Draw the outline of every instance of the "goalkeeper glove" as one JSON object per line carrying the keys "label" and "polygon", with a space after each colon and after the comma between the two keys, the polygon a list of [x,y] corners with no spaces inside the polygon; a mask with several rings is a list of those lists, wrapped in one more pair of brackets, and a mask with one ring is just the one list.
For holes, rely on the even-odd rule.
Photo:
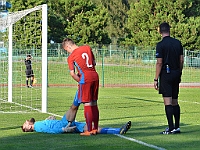
{"label": "goalkeeper glove", "polygon": [[62,129],[64,132],[71,133],[75,131],[76,127],[77,126],[69,127],[65,126],[67,127],[63,127]]}

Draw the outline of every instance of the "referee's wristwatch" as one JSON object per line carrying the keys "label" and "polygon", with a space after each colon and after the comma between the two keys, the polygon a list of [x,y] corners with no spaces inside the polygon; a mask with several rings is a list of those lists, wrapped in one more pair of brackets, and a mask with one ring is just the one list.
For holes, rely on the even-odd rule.
{"label": "referee's wristwatch", "polygon": [[154,81],[158,81],[158,79],[154,79]]}

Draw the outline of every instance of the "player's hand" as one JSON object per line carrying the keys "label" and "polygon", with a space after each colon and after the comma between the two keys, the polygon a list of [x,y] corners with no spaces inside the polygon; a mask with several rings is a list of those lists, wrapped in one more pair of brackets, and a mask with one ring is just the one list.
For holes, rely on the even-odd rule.
{"label": "player's hand", "polygon": [[158,81],[154,81],[154,86],[155,90],[156,90],[160,89],[158,87]]}
{"label": "player's hand", "polygon": [[52,115],[52,116],[47,117],[45,120],[56,120],[56,117]]}
{"label": "player's hand", "polygon": [[62,128],[64,132],[71,133],[75,131],[76,127],[77,126],[69,127],[65,126],[67,127]]}
{"label": "player's hand", "polygon": [[182,72],[180,72],[180,76],[179,83],[181,83]]}
{"label": "player's hand", "polygon": [[77,74],[77,75],[80,79],[80,74],[78,73]]}
{"label": "player's hand", "polygon": [[65,128],[71,127],[70,126],[72,122],[70,121],[68,121],[68,124]]}

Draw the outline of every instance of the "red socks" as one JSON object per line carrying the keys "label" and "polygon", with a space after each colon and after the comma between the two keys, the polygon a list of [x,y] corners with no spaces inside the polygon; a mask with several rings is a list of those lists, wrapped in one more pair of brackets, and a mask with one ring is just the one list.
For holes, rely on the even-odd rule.
{"label": "red socks", "polygon": [[[97,129],[98,130],[99,115],[99,111],[97,105],[93,106],[84,106],[84,113],[86,121],[86,122],[88,129],[89,132],[93,130],[93,129]],[[94,127],[93,128],[92,123],[94,123]]]}
{"label": "red socks", "polygon": [[99,111],[97,105],[93,106],[92,105],[93,119],[94,127],[92,128],[98,130],[99,114]]}

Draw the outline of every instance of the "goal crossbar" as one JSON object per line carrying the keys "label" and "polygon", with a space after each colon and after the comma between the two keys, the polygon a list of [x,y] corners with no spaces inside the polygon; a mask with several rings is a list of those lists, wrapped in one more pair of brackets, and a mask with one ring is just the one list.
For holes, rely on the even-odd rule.
{"label": "goal crossbar", "polygon": [[40,5],[33,8],[32,8],[25,10],[15,12],[11,13],[10,12],[7,16],[6,14],[5,16],[0,18],[0,30],[3,30],[7,28],[11,25],[15,23],[28,14],[34,11],[40,10],[40,9],[44,8],[46,4],[42,5]]}

